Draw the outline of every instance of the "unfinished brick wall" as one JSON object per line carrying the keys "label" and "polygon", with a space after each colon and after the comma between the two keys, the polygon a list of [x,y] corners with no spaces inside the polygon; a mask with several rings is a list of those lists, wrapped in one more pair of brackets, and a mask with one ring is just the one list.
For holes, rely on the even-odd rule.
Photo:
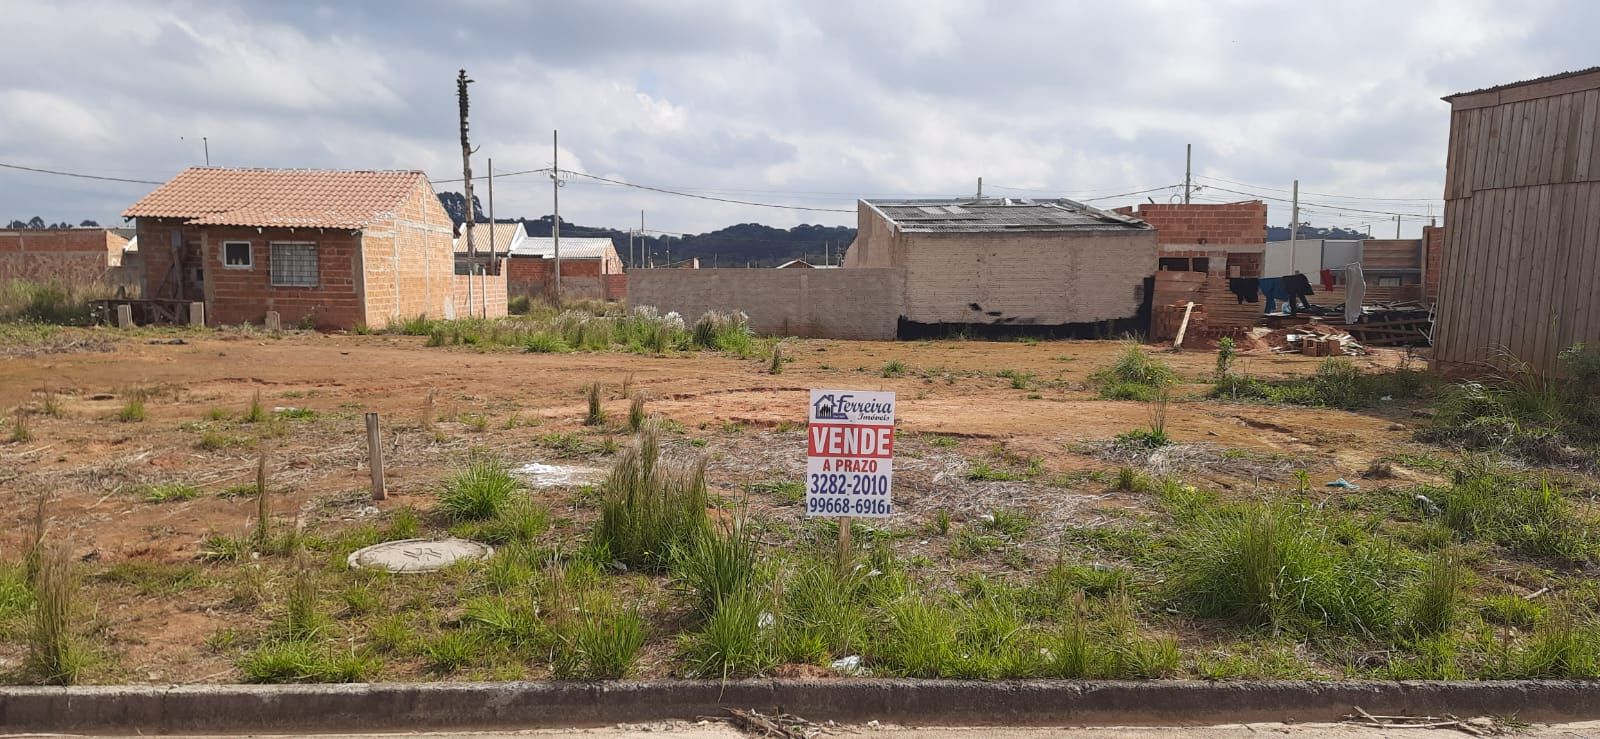
{"label": "unfinished brick wall", "polygon": [[1157,229],[1159,244],[1187,244],[1232,245],[1266,243],[1267,205],[1259,200],[1224,204],[1145,204],[1115,208],[1115,212],[1142,219]]}
{"label": "unfinished brick wall", "polygon": [[[263,322],[267,311],[277,311],[285,325],[309,324],[323,330],[355,327],[363,323],[365,315],[358,288],[361,245],[360,236],[346,231],[311,229],[260,229],[244,227],[185,227],[185,241],[198,240],[199,267],[203,270],[203,294],[208,325],[226,325]],[[272,247],[274,243],[314,244],[317,256],[317,286],[272,285]],[[224,242],[241,242],[250,244],[251,264],[246,267],[227,267],[223,261]],[[156,248],[147,257],[165,251],[170,260],[170,249]],[[141,245],[147,243],[141,233]]]}
{"label": "unfinished brick wall", "polygon": [[461,318],[470,317],[491,318],[502,317],[508,315],[507,272],[503,269],[497,274],[452,275],[452,301],[445,314],[446,318]]}
{"label": "unfinished brick wall", "polygon": [[1444,228],[1437,226],[1424,226],[1423,231],[1423,238],[1425,255],[1424,262],[1424,286],[1423,295],[1425,302],[1431,303],[1438,299],[1444,247]]}
{"label": "unfinished brick wall", "polygon": [[[364,317],[365,324],[378,329],[395,321],[424,315],[438,317],[447,315],[454,299],[454,259],[451,240],[452,223],[426,180],[421,180],[392,218],[373,222],[362,236]],[[504,311],[503,299],[499,311]]]}
{"label": "unfinished brick wall", "polygon": [[106,284],[113,287],[114,268],[121,264],[123,248],[127,246],[128,240],[106,229],[89,228],[32,230],[28,229],[0,231],[0,281],[19,280],[85,285],[93,283]]}

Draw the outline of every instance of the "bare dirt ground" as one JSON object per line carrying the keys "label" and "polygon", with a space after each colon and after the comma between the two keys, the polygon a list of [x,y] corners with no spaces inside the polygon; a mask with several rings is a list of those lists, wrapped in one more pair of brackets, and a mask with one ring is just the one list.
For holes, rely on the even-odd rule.
{"label": "bare dirt ground", "polygon": [[[626,434],[617,426],[583,426],[585,384],[602,383],[609,417],[625,418],[629,391],[648,394],[650,410],[672,421],[668,447],[709,454],[712,488],[781,523],[800,524],[803,514],[794,499],[748,490],[755,483],[798,479],[803,469],[807,390],[816,387],[896,391],[900,401],[895,527],[899,555],[945,559],[949,542],[920,532],[943,510],[959,523],[1002,509],[1023,511],[1038,522],[1033,543],[962,563],[975,570],[1027,569],[1050,558],[1063,530],[1139,514],[1139,495],[1111,490],[1105,480],[1118,464],[1092,452],[1092,444],[1149,423],[1147,404],[1098,400],[1088,379],[1121,349],[1117,342],[856,342],[796,339],[784,343],[789,362],[781,375],[766,374],[766,363],[705,353],[657,357],[612,353],[537,354],[424,347],[417,337],[209,332],[144,332],[128,338],[103,330],[88,333],[111,350],[15,356],[0,361],[0,414],[29,409],[31,440],[0,445],[0,559],[15,561],[24,542],[36,495],[53,495],[51,538],[65,540],[91,573],[107,573],[122,563],[194,564],[207,535],[247,532],[256,502],[230,488],[253,483],[258,449],[266,449],[278,521],[328,535],[379,520],[398,508],[432,509],[438,482],[476,448],[500,454],[514,463],[559,462],[603,471]],[[1200,400],[1215,359],[1212,351],[1161,355],[1191,384],[1171,409],[1167,429],[1185,451],[1162,463],[1198,482],[1245,491],[1284,484],[1294,469],[1305,469],[1315,482],[1357,477],[1375,460],[1431,450],[1412,441],[1416,404],[1390,403],[1363,413]],[[234,565],[198,565],[183,582],[91,575],[85,582],[105,658],[90,679],[111,682],[226,682],[240,679],[224,634],[260,630],[268,616],[229,600],[247,577]],[[576,485],[533,489],[553,513],[556,540],[577,541],[593,514]],[[391,498],[375,505],[368,500],[363,411],[383,415]],[[1246,354],[1239,369],[1264,378],[1310,373],[1320,359]],[[188,501],[146,502],[150,485],[188,483],[204,493]],[[18,634],[0,632],[0,675],[17,666],[25,651]],[[1015,480],[972,480],[964,473],[978,462],[1020,472]],[[646,676],[666,674],[671,642],[654,645],[641,670]],[[271,417],[256,424],[239,421],[256,392]],[[132,397],[144,397],[144,421],[118,421],[119,412]],[[386,667],[385,678],[416,680],[421,668],[401,661]],[[1393,367],[1400,355],[1382,351],[1356,360],[1367,368]],[[1427,474],[1401,468],[1397,478],[1372,485],[1413,483]],[[893,359],[906,365],[903,376],[883,377],[882,367]]]}

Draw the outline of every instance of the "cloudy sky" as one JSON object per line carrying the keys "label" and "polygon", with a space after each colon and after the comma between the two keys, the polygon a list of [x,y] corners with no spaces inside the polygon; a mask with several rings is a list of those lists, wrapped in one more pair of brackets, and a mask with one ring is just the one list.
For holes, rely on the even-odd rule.
{"label": "cloudy sky", "polygon": [[[424,169],[443,191],[461,177],[454,76],[464,66],[472,78],[474,173],[519,171],[551,165],[551,129],[561,129],[560,166],[614,180],[724,198],[816,208],[801,210],[716,203],[575,178],[562,191],[563,217],[576,223],[629,227],[644,209],[649,228],[694,233],[738,222],[852,224],[855,197],[970,195],[980,175],[992,195],[1064,195],[1106,206],[1172,198],[1177,189],[1106,198],[1182,182],[1184,143],[1192,143],[1201,201],[1243,200],[1242,192],[1279,198],[1299,178],[1310,223],[1395,230],[1390,210],[1418,215],[1403,227],[1412,236],[1441,191],[1448,120],[1445,94],[1593,65],[1600,2],[1282,2],[1242,0],[1114,2],[885,0],[524,2],[100,2],[0,0],[7,31],[0,61],[0,163],[130,179],[161,180],[204,159],[201,137],[207,137],[214,166]],[[113,222],[149,185],[68,178],[0,168],[0,218]],[[549,213],[549,178],[523,174],[496,179],[496,215],[537,217]],[[1271,222],[1287,224],[1288,209],[1273,202]]]}

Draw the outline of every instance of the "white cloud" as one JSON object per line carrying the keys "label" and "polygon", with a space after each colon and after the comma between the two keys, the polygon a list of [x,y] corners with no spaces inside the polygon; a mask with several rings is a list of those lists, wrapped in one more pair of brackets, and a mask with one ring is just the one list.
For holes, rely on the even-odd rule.
{"label": "white cloud", "polygon": [[[82,1],[7,7],[8,39],[0,58],[0,161],[155,180],[202,159],[197,137],[209,136],[214,162],[233,165],[421,168],[437,179],[460,177],[452,78],[462,66],[473,76],[472,132],[480,175],[492,155],[500,172],[548,166],[551,129],[561,128],[563,166],[615,178],[726,197],[849,209],[856,195],[970,193],[980,175],[991,185],[1091,196],[1180,181],[1184,143],[1195,144],[1197,172],[1275,188],[1299,177],[1307,190],[1364,195],[1438,193],[1448,122],[1442,94],[1588,65],[1590,42],[1577,29],[1594,27],[1600,8],[1579,0],[1510,5],[1487,2],[1305,4],[1264,0],[1196,5],[1153,1],[1128,3],[807,2],[527,4],[487,0],[446,8],[428,2],[331,5]],[[563,216],[582,223],[629,226],[645,208],[653,228],[699,231],[743,221],[853,223],[853,215],[751,208],[574,181],[563,193]],[[0,173],[0,218],[108,219],[146,188]],[[537,217],[549,211],[549,180],[527,175],[497,181],[497,214]]]}

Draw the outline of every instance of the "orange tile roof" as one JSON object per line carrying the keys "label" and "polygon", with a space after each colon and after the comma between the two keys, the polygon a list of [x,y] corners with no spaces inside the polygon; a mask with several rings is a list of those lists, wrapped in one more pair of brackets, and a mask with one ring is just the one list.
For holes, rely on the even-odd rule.
{"label": "orange tile roof", "polygon": [[125,210],[123,217],[179,218],[195,224],[265,227],[311,227],[360,229],[399,208],[420,180],[425,181],[425,175],[418,171],[375,171],[193,167],[182,172]]}

